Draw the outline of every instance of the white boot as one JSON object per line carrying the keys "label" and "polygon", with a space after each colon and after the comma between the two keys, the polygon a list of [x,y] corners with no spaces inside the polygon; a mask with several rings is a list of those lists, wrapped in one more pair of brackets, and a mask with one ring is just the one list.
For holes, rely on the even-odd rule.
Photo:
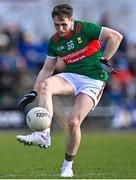
{"label": "white boot", "polygon": [[50,132],[50,128],[47,129],[41,132],[33,132],[32,134],[28,135],[17,135],[16,138],[18,141],[27,145],[34,145],[46,148],[51,146],[51,139]]}
{"label": "white boot", "polygon": [[72,168],[73,161],[70,161],[64,160],[61,170],[61,173],[60,177],[73,177],[74,176]]}

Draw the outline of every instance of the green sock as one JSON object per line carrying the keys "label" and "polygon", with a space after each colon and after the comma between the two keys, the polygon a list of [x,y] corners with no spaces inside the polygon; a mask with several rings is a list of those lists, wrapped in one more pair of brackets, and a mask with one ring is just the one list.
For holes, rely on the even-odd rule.
{"label": "green sock", "polygon": [[65,153],[65,159],[68,161],[73,161],[73,160],[75,156],[75,155],[76,154],[72,155]]}

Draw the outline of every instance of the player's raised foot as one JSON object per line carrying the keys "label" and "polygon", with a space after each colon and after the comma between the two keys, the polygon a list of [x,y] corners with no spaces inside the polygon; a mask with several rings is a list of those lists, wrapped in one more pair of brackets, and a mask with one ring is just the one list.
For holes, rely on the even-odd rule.
{"label": "player's raised foot", "polygon": [[16,138],[19,142],[24,143],[24,145],[29,145],[27,146],[34,145],[38,146],[42,148],[47,148],[51,146],[51,141],[50,130],[49,128],[43,132],[33,132],[32,134],[28,135],[17,135]]}
{"label": "player's raised foot", "polygon": [[62,167],[61,169],[61,173],[60,177],[73,177],[74,176],[72,168],[68,167]]}

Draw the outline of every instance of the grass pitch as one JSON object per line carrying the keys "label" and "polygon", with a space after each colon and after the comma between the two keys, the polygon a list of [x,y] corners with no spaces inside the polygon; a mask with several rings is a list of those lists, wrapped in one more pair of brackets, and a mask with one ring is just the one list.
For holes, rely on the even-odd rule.
{"label": "grass pitch", "polygon": [[[75,174],[74,178],[77,179],[136,179],[136,132],[99,132],[95,133],[82,133],[82,139],[80,148],[77,156],[76,157],[73,169]],[[32,147],[25,146],[16,141],[15,136],[19,133],[15,132],[0,132],[0,141],[1,145],[0,150],[0,179],[54,179],[59,178],[61,163],[63,162],[64,150],[65,138],[62,133],[52,133],[52,147],[48,149],[41,149],[37,147]]]}

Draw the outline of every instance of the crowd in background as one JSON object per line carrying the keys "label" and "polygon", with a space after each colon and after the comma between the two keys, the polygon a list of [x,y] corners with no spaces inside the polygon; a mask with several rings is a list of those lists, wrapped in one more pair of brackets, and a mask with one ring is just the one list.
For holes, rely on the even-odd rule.
{"label": "crowd in background", "polygon": [[47,50],[47,43],[48,43],[46,39],[42,39],[42,41],[37,42],[33,42],[31,35],[31,34],[22,31],[17,25],[13,23],[8,26],[3,28],[0,33],[0,93],[0,99],[1,103],[0,107],[3,108],[10,108],[10,106],[15,107],[20,97],[21,96],[26,92],[27,92],[31,89],[35,79],[35,77],[37,73],[41,67],[45,59]]}
{"label": "crowd in background", "polygon": [[[32,89],[36,76],[43,64],[46,56],[47,50],[48,39],[44,38],[38,41],[34,41],[30,34],[27,32],[23,32],[16,24],[12,23],[1,29],[0,34],[0,109],[4,109],[17,108],[17,104],[21,97]],[[112,65],[119,69],[119,74],[110,74],[108,82],[106,86],[104,95],[100,104],[104,106],[115,106],[119,112],[120,108],[126,110],[131,113],[133,120],[133,126],[136,126],[135,112],[136,114],[136,44],[130,44],[127,42],[127,38],[124,33],[123,40],[118,50],[114,56],[111,60]],[[99,24],[110,27],[108,23],[108,15],[104,14]],[[115,120],[118,119],[119,113],[116,113]]]}

